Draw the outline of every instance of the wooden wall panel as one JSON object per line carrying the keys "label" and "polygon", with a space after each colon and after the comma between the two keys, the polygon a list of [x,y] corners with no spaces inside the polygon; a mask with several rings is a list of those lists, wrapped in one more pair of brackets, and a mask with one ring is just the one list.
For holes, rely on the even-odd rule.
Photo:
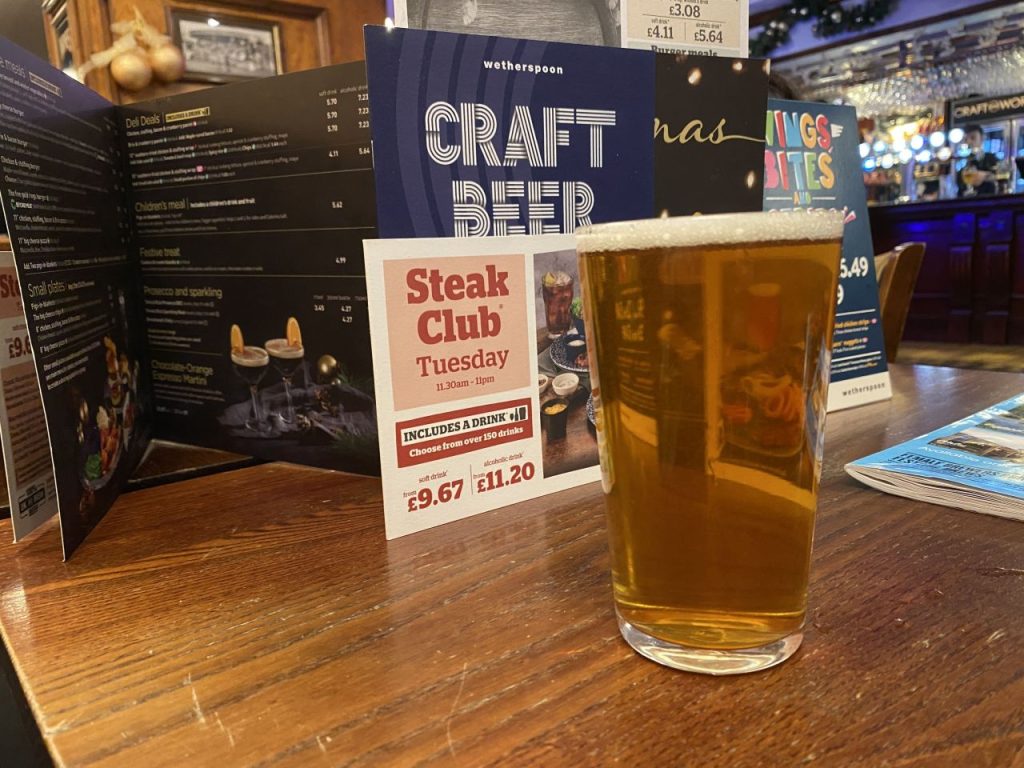
{"label": "wooden wall panel", "polygon": [[886,250],[901,242],[918,240],[926,242],[927,250],[912,302],[904,338],[915,340],[995,344],[1024,344],[1024,196],[1006,196],[871,208],[872,230],[877,251]]}
{"label": "wooden wall panel", "polygon": [[991,243],[979,248],[974,265],[974,303],[972,315],[971,341],[987,344],[1007,344],[1007,336],[1010,299],[1010,243]]}
{"label": "wooden wall panel", "polygon": [[[362,26],[382,23],[385,16],[385,0],[68,0],[68,12],[73,28],[76,61],[80,64],[92,53],[110,46],[112,38],[108,25],[113,21],[132,18],[134,7],[138,7],[149,23],[162,32],[167,32],[168,9],[172,8],[201,13],[218,13],[275,22],[280,26],[285,72],[298,71],[328,64],[363,59]],[[138,93],[124,92],[114,84],[107,70],[91,73],[86,83],[112,101],[125,103],[207,87],[206,83],[184,81],[168,86],[156,84]],[[55,60],[56,53],[51,44],[51,61]]]}
{"label": "wooden wall panel", "polygon": [[1024,214],[1017,213],[1014,218],[1014,239],[1011,247],[1009,319],[1008,317],[1007,342],[1011,344],[1024,345]]}

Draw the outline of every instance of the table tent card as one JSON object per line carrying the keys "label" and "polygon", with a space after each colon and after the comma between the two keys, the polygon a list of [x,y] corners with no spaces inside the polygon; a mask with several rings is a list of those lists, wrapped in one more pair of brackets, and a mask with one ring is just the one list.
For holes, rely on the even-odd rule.
{"label": "table tent card", "polygon": [[[766,68],[762,63],[472,37],[369,29],[369,70],[378,81],[367,90],[366,65],[356,62],[117,107],[9,42],[0,42],[0,194],[12,244],[24,319],[44,411],[53,473],[27,484],[33,527],[58,508],[66,557],[111,507],[154,436],[336,470],[377,474],[380,457],[362,241],[381,233],[401,236],[482,234],[484,210],[489,233],[571,232],[578,223],[700,210],[751,209],[760,195],[761,164],[757,142],[765,96]],[[713,154],[722,167],[710,189],[686,179]],[[8,476],[25,449],[9,440],[4,445]],[[427,97],[440,104],[430,114],[438,130],[425,130]],[[371,105],[390,105],[375,123],[371,150]],[[522,68],[531,61],[562,74]],[[14,413],[0,411],[6,433]],[[561,260],[551,274],[572,272]],[[460,161],[445,164],[457,147]]]}
{"label": "table tent card", "polygon": [[[565,234],[529,237],[392,239],[366,242],[366,253],[375,376],[377,382],[385,519],[388,539],[501,506],[599,479],[597,436],[582,321],[574,322],[571,307],[574,288],[578,292],[574,238]],[[567,275],[564,284],[547,285],[546,275]],[[553,360],[558,361],[556,371],[540,372]]]}
{"label": "table tent card", "polygon": [[856,112],[853,107],[769,99],[766,127],[764,210],[784,210],[822,208],[844,210],[846,217],[834,335],[828,409],[832,411],[886,399],[892,396],[879,308],[879,299],[873,247],[859,149],[860,140]]}

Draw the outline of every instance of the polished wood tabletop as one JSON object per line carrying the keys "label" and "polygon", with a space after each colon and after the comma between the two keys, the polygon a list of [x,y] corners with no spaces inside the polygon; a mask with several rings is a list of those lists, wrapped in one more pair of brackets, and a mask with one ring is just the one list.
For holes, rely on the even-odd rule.
{"label": "polished wood tabletop", "polygon": [[272,463],[134,492],[123,497],[69,562],[63,564],[56,527],[0,553],[0,630],[55,763],[70,766],[564,765],[751,766],[1018,766],[1024,764],[1024,523],[890,497],[860,486],[841,472],[844,462],[914,436],[1023,390],[1024,375],[897,366],[894,399],[830,416],[805,640],[797,655],[777,668],[744,677],[714,678],[672,671],[635,655],[619,637],[613,616],[601,492],[597,483],[392,541],[384,539],[379,481]]}

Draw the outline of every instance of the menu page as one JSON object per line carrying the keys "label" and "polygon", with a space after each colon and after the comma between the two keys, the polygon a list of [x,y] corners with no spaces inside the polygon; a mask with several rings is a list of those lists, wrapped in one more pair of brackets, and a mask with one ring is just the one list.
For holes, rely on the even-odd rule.
{"label": "menu page", "polygon": [[44,408],[55,476],[64,554],[68,555],[106,512],[143,454],[149,437],[149,387],[130,229],[122,177],[116,110],[97,94],[5,40],[0,42],[0,195],[11,239]]}
{"label": "menu page", "polygon": [[375,409],[361,240],[375,234],[374,184],[369,129],[369,104],[363,64],[353,63],[150,101],[121,109],[147,326],[158,433],[163,438],[207,445],[265,458],[365,473],[378,470]]}
{"label": "menu page", "polygon": [[9,497],[14,538],[18,540],[57,513],[56,489],[44,415],[21,296],[12,254],[0,251],[0,451],[2,455],[0,479],[6,479],[5,487],[0,489],[0,504],[6,505]]}
{"label": "menu page", "polygon": [[366,250],[374,363],[378,383],[380,440],[386,533],[393,538],[600,478],[596,424],[573,236],[564,235],[476,239],[447,238],[367,241]]}

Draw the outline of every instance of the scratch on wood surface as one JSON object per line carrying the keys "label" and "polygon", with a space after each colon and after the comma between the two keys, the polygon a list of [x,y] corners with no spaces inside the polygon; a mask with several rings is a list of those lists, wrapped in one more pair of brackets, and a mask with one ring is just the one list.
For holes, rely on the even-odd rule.
{"label": "scratch on wood surface", "polygon": [[322,740],[320,735],[317,735],[316,740],[319,747],[322,753],[327,753],[327,749],[325,745]]}
{"label": "scratch on wood surface", "polygon": [[70,729],[75,724],[73,720],[65,719],[58,722],[53,728],[44,726],[43,730],[45,736],[50,736],[58,734]]}
{"label": "scratch on wood surface", "polygon": [[199,723],[205,724],[206,720],[205,716],[201,708],[195,688],[191,685],[191,691],[193,702],[193,711]]}
{"label": "scratch on wood surface", "polygon": [[987,639],[985,643],[990,645],[995,642],[1007,635],[1005,629],[1000,628],[991,633]]}
{"label": "scratch on wood surface", "polygon": [[455,757],[455,750],[451,734],[451,723],[459,701],[461,697],[464,687],[468,669],[468,662],[464,662],[464,664],[460,680],[460,684],[446,721],[446,734],[449,750],[453,758]]}
{"label": "scratch on wood surface", "polygon": [[214,716],[220,730],[227,736],[229,743],[232,748],[235,747],[235,741],[232,733],[230,729],[224,726],[219,716],[219,712],[215,712]]}
{"label": "scratch on wood surface", "polygon": [[989,576],[999,576],[1014,575],[1019,576],[1024,575],[1024,569],[1020,568],[1002,567],[994,567],[988,568],[975,569],[979,574]]}

